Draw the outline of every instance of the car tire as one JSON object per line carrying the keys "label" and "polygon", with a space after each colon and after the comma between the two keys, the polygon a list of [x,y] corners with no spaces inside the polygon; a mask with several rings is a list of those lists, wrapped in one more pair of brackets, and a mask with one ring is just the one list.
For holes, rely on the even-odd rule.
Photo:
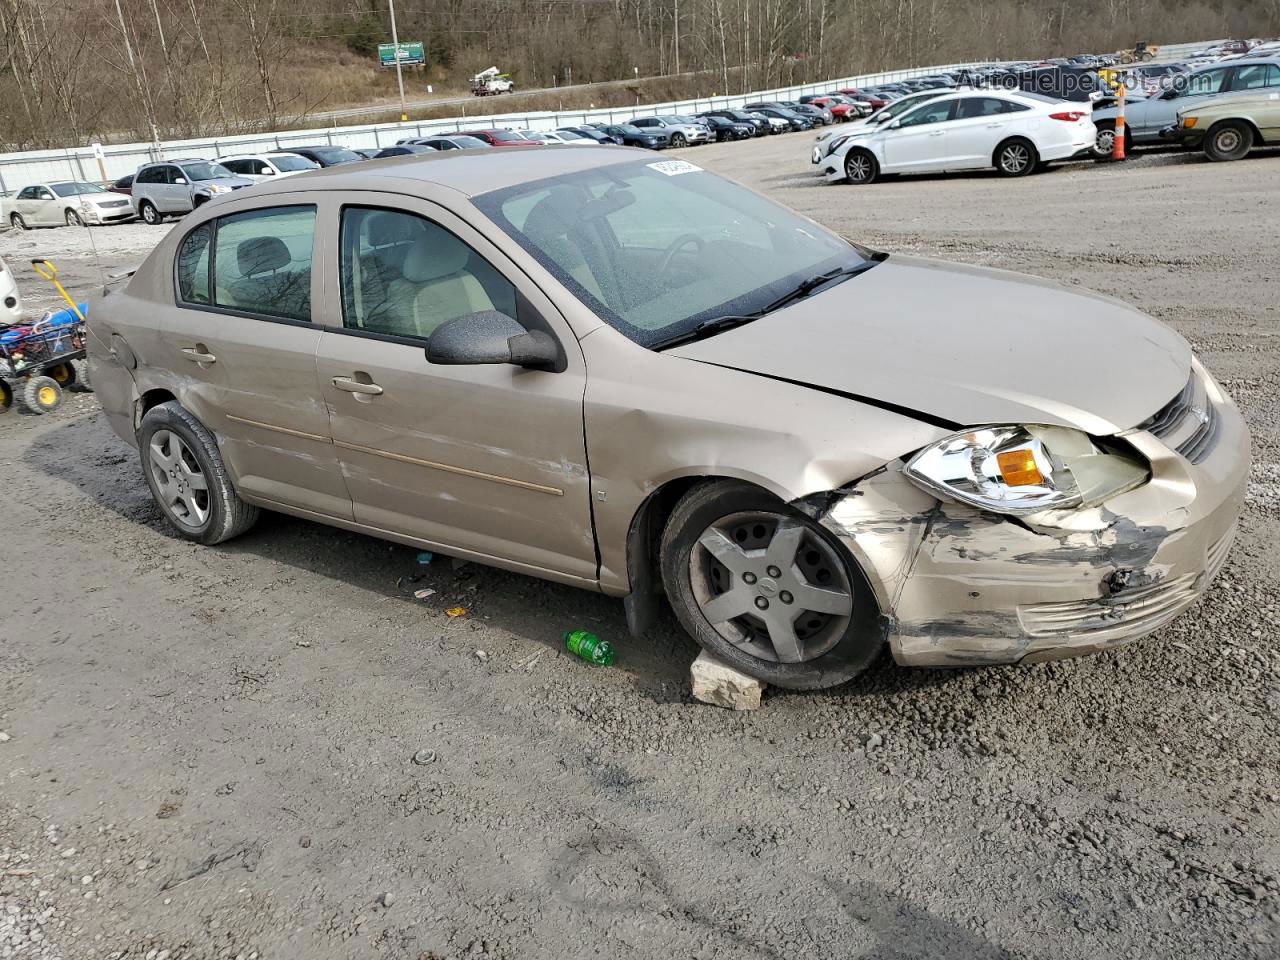
{"label": "car tire", "polygon": [[681,133],[677,132],[671,135],[671,146],[674,148],[681,148],[687,145],[687,138]]}
{"label": "car tire", "polygon": [[30,229],[25,220],[19,213],[13,212],[10,216],[10,222],[13,229],[18,230],[26,230]]}
{"label": "car tire", "polygon": [[13,389],[9,381],[0,379],[0,414],[6,413],[12,408],[14,397]]}
{"label": "car tire", "polygon": [[80,215],[74,210],[68,209],[65,214],[64,218],[67,226],[71,227],[74,226],[84,227],[86,224]]}
{"label": "car tire", "polygon": [[145,200],[139,203],[138,209],[140,217],[149,225],[157,225],[162,222],[163,217],[153,203]]}
{"label": "car tire", "polygon": [[[735,668],[776,686],[798,689],[815,689],[842,684],[868,668],[885,647],[877,602],[865,577],[847,551],[828,531],[761,488],[736,480],[715,480],[698,485],[679,502],[666,523],[660,542],[661,573],[665,591],[679,622],[703,649]],[[713,624],[708,615],[713,600],[731,595],[743,600],[748,613]],[[782,658],[763,617],[773,616],[782,649],[801,659]],[[832,608],[830,613],[815,612],[804,607],[805,596]],[[741,579],[730,571],[730,565],[741,570]]]}
{"label": "car tire", "polygon": [[[1097,127],[1097,133],[1092,153],[1095,159],[1107,160],[1111,158],[1114,141],[1115,131],[1114,121],[1101,121]],[[1126,124],[1125,131],[1125,149],[1126,155],[1130,154],[1133,148],[1132,129]]]}
{"label": "car tire", "polygon": [[79,359],[71,362],[75,373],[73,390],[80,392],[92,392],[92,387],[89,374],[89,368],[87,359]]}
{"label": "car tire", "polygon": [[74,390],[78,379],[78,374],[74,361],[68,361],[56,365],[47,369],[47,375],[54,380],[63,390]]}
{"label": "car tire", "polygon": [[141,465],[149,488],[166,519],[182,537],[207,545],[217,544],[244,533],[253,525],[259,514],[258,508],[244,502],[236,493],[213,436],[204,425],[175,401],[154,406],[143,417],[137,433]]}
{"label": "car tire", "polygon": [[60,407],[64,398],[64,393],[58,382],[51,377],[45,376],[29,377],[23,385],[22,397],[24,405],[31,413],[42,414],[52,412]]}
{"label": "car tire", "polygon": [[1211,161],[1220,162],[1239,160],[1246,156],[1253,147],[1254,135],[1252,128],[1244,121],[1226,120],[1214,125],[1206,135],[1203,148],[1205,154]]}
{"label": "car tire", "polygon": [[1019,177],[1032,173],[1039,162],[1038,152],[1030,141],[1020,137],[1009,139],[998,146],[993,156],[993,164],[1001,175],[1008,177]]}
{"label": "car tire", "polygon": [[845,181],[853,185],[867,185],[875,182],[880,175],[878,161],[868,150],[854,149],[847,153],[844,160]]}

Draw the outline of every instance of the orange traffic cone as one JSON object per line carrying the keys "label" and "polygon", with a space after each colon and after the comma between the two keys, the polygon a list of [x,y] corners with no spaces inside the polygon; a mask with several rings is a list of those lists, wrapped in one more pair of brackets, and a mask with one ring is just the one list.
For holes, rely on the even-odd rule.
{"label": "orange traffic cone", "polygon": [[1111,158],[1114,161],[1124,160],[1126,156],[1125,149],[1125,118],[1124,114],[1125,106],[1125,86],[1121,84],[1118,91],[1118,113],[1115,121],[1114,136]]}

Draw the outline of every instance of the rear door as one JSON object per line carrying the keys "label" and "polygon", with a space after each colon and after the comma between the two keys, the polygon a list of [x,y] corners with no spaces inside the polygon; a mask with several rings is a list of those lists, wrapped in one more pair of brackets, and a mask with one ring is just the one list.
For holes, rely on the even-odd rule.
{"label": "rear door", "polygon": [[153,194],[160,210],[167,213],[185,212],[191,209],[189,201],[189,183],[184,172],[178,166],[166,164],[160,170],[161,180],[153,189]]}
{"label": "rear door", "polygon": [[1028,110],[1023,105],[999,98],[986,96],[969,96],[958,100],[954,121],[945,125],[948,129],[946,137],[947,147],[953,167],[985,168],[991,166],[997,145],[1017,129],[1018,113]]}
{"label": "rear door", "polygon": [[316,206],[312,203],[289,204],[277,197],[274,205],[236,205],[236,211],[203,223],[188,232],[180,243],[176,266],[177,309],[166,311],[161,333],[164,355],[157,365],[177,373],[181,387],[179,400],[217,436],[220,448],[241,492],[251,497],[321,515],[351,519],[350,502],[330,438],[327,412],[317,384],[315,357],[322,333],[312,321],[312,305],[319,296],[320,280],[314,275]]}
{"label": "rear door", "polygon": [[[360,523],[514,568],[584,585],[594,584],[597,571],[583,425],[585,366],[578,343],[547,297],[495,247],[452,212],[420,198],[371,192],[352,195],[325,227],[339,238],[338,268],[324,294],[322,312],[326,328],[318,354],[319,379],[330,413],[332,435]],[[493,309],[554,334],[565,356],[562,372],[531,370],[509,365],[436,365],[425,360],[426,339],[441,323],[459,316]]]}

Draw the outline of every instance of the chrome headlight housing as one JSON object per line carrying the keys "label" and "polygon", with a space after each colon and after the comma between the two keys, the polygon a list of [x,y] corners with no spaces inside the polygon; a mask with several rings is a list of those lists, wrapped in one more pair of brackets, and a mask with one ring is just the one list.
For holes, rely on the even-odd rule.
{"label": "chrome headlight housing", "polygon": [[1087,434],[1070,428],[1030,425],[1000,425],[974,428],[936,442],[914,454],[903,471],[914,483],[938,495],[991,512],[1018,515],[1048,510],[1095,506],[1114,496],[1137,487],[1148,480],[1150,468],[1133,453],[1117,446],[1103,447]]}

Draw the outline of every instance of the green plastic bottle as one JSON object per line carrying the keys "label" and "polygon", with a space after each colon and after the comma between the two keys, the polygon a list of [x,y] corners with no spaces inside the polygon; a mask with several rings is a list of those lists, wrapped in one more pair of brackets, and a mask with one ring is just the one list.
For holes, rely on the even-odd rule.
{"label": "green plastic bottle", "polygon": [[613,648],[608,641],[602,640],[592,633],[584,630],[571,630],[564,633],[563,638],[567,650],[574,655],[594,665],[605,666],[611,665],[615,656]]}

